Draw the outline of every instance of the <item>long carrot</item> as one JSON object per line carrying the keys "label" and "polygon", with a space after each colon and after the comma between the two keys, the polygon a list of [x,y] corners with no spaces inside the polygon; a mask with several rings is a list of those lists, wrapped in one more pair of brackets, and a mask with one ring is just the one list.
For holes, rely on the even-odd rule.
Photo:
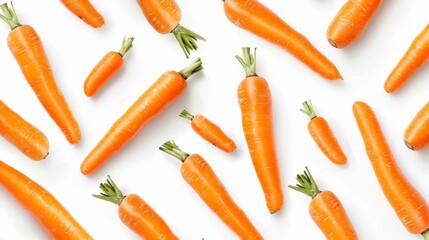
{"label": "long carrot", "polygon": [[298,174],[296,178],[298,182],[297,186],[289,185],[289,187],[306,195],[312,198],[309,207],[309,214],[313,220],[328,240],[357,240],[358,237],[352,224],[348,217],[346,212],[341,202],[333,192],[329,191],[320,191],[315,181],[307,167],[306,167],[303,174]]}
{"label": "long carrot", "polygon": [[413,150],[421,150],[429,145],[429,103],[428,101],[420,110],[409,124],[404,133],[404,141],[407,147]]}
{"label": "long carrot", "polygon": [[403,174],[397,164],[394,158],[375,115],[370,106],[363,102],[355,102],[353,106],[353,111],[355,118],[363,139],[367,154],[371,163],[381,188],[385,196],[396,213],[401,222],[410,233],[423,235],[424,239],[429,240],[429,206],[417,190],[411,184]]}
{"label": "long carrot", "polygon": [[95,28],[99,28],[103,26],[104,24],[104,19],[102,15],[96,10],[89,0],[60,0],[63,5],[70,11],[75,15],[89,25]]}
{"label": "long carrot", "polygon": [[323,153],[327,156],[329,160],[336,164],[342,165],[347,163],[347,158],[337,140],[326,120],[323,117],[317,116],[312,105],[311,101],[309,102],[303,102],[303,109],[299,109],[308,116],[310,120],[308,124],[308,130],[313,139]]}
{"label": "long carrot", "polygon": [[404,55],[399,62],[392,71],[385,82],[384,87],[386,92],[390,93],[398,91],[413,74],[421,67],[426,63],[429,58],[429,23],[423,30],[414,40]]}
{"label": "long carrot", "polygon": [[124,37],[121,48],[119,52],[111,51],[106,54],[97,64],[92,70],[86,79],[84,85],[84,91],[87,96],[92,96],[122,67],[124,61],[123,58],[131,49],[133,45],[132,45],[134,38],[130,37],[131,38]]}
{"label": "long carrot", "polygon": [[226,152],[232,152],[236,149],[236,145],[233,140],[224,133],[221,128],[205,117],[204,115],[198,114],[194,116],[187,109],[183,109],[179,116],[191,121],[191,126],[194,131],[204,139],[212,144],[218,148]]}
{"label": "long carrot", "polygon": [[179,149],[179,147],[172,141],[167,141],[159,149],[168,154],[182,161],[181,170],[181,174],[183,178],[194,190],[211,210],[238,236],[242,239],[263,239],[263,238],[243,211],[234,201],[231,197],[222,183],[208,163],[200,155],[196,154],[189,155],[189,154]]}
{"label": "long carrot", "polygon": [[329,43],[334,47],[339,48],[343,48],[353,43],[362,35],[372,18],[375,14],[379,8],[383,0],[348,0],[339,11],[329,26],[327,32],[327,36]]}
{"label": "long carrot", "polygon": [[48,59],[46,55],[41,41],[35,30],[30,25],[21,25],[18,20],[15,10],[12,4],[9,8],[6,2],[5,4],[0,5],[4,15],[0,14],[0,18],[7,22],[12,30],[8,36],[7,41],[9,48],[21,69],[24,76],[43,106],[51,117],[59,127],[67,139],[72,144],[77,143],[80,139],[80,129],[70,110],[64,97],[56,84]]}
{"label": "long carrot", "polygon": [[192,50],[197,50],[198,48],[196,41],[199,40],[206,41],[203,37],[188,29],[184,27],[179,24],[182,16],[180,8],[175,0],[137,0],[140,6],[143,13],[147,20],[156,31],[162,34],[172,33],[175,37],[187,58]]}
{"label": "long carrot", "polygon": [[307,38],[295,30],[268,8],[256,0],[224,0],[224,10],[227,17],[231,22],[239,27],[252,33],[284,49],[323,77],[330,80],[342,79],[342,77],[333,63],[329,61],[326,57],[313,46]]}
{"label": "long carrot", "polygon": [[32,125],[24,119],[17,113],[7,106],[4,102],[0,100],[0,135],[6,139],[16,147],[23,153],[28,157],[33,160],[42,160],[48,155],[49,151],[49,142],[46,136],[38,129]]}
{"label": "long carrot", "polygon": [[35,218],[39,221],[40,224],[53,239],[70,240],[86,240],[93,239],[60,203],[57,199],[41,186],[17,170],[1,161],[0,162],[0,184]]}
{"label": "long carrot", "polygon": [[151,85],[128,109],[112,126],[105,135],[86,157],[82,163],[80,168],[82,173],[86,175],[94,172],[106,162],[112,155],[118,151],[140,131],[146,124],[159,115],[174,101],[183,94],[187,86],[186,80],[195,73],[203,69],[201,60],[199,58],[179,72],[173,71],[168,71],[161,75],[156,82]]}
{"label": "long carrot", "polygon": [[118,205],[118,215],[122,222],[131,230],[144,239],[149,240],[172,240],[179,239],[172,231],[164,220],[157,213],[152,207],[136,194],[131,194],[124,196],[120,190],[110,177],[109,175],[106,181],[108,182],[99,184],[102,192],[98,195],[95,194],[92,196],[112,203]]}

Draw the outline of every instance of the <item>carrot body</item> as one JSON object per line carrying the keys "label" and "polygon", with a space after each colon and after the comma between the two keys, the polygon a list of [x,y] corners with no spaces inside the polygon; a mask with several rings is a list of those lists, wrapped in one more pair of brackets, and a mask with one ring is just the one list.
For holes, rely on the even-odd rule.
{"label": "carrot body", "polygon": [[0,184],[35,218],[36,218],[45,230],[53,239],[70,240],[86,240],[93,239],[80,225],[60,203],[57,199],[41,186],[20,172],[0,160]]}
{"label": "carrot body", "polygon": [[64,5],[67,9],[68,9],[75,15],[81,19],[86,23],[91,26],[95,28],[99,28],[103,26],[104,24],[104,19],[102,15],[96,10],[89,0],[60,0]]}
{"label": "carrot body", "polygon": [[4,102],[0,100],[0,135],[7,139],[11,143],[16,146],[19,150],[32,160],[41,160],[45,158],[48,154],[49,150],[49,142],[47,138],[41,131],[36,128],[7,106]]}
{"label": "carrot body", "polygon": [[367,154],[372,165],[376,176],[384,194],[400,220],[405,227],[410,233],[417,234],[424,233],[429,227],[429,207],[426,202],[420,194],[411,184],[403,174],[397,164],[385,139],[380,126],[372,109],[366,103],[360,102],[355,102],[353,106],[353,112],[364,142]]}
{"label": "carrot body", "polygon": [[428,101],[420,110],[411,122],[406,129],[404,133],[404,142],[410,149],[415,150],[421,150],[429,145],[429,103]]}
{"label": "carrot body", "polygon": [[331,23],[327,31],[327,37],[330,44],[335,47],[339,48],[343,48],[353,43],[362,35],[372,18],[380,7],[382,0],[348,0],[343,6],[338,13]]}
{"label": "carrot body", "polygon": [[212,122],[204,116],[200,114],[196,114],[192,120],[191,127],[192,125],[193,130],[206,140],[225,152],[231,152],[235,150],[236,146],[233,140],[228,137],[222,130],[221,128]]}
{"label": "carrot body", "polygon": [[385,90],[389,93],[398,91],[409,78],[421,67],[426,63],[429,58],[429,23],[423,30],[414,40],[403,57],[401,59],[392,71],[385,82],[384,86]]}
{"label": "carrot body", "polygon": [[173,0],[137,0],[147,20],[152,26],[156,31],[162,34],[167,34],[173,31],[174,28],[178,25],[180,21],[182,16],[181,11],[177,3]]}

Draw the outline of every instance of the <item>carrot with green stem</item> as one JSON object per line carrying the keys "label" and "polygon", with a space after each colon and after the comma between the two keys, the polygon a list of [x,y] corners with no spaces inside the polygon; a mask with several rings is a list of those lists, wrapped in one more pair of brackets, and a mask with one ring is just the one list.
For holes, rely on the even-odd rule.
{"label": "carrot with green stem", "polygon": [[222,183],[208,163],[206,162],[204,158],[197,154],[190,155],[182,150],[172,141],[167,141],[158,149],[178,159],[183,163],[180,170],[183,178],[194,190],[211,210],[239,237],[242,239],[263,239],[263,238],[243,211],[234,201],[231,197]]}
{"label": "carrot with green stem", "polygon": [[99,28],[103,26],[104,24],[104,20],[103,16],[99,13],[91,3],[89,0],[60,0],[63,5],[71,12],[78,17],[83,21],[89,25],[95,28]]}
{"label": "carrot with green stem", "polygon": [[407,147],[413,150],[421,150],[429,145],[429,103],[428,101],[419,111],[410,123],[406,129],[404,133],[404,141]]}

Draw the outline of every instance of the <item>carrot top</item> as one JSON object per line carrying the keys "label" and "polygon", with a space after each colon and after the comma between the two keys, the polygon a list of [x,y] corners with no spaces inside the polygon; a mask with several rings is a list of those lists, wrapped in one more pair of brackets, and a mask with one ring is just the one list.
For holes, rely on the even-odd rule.
{"label": "carrot top", "polygon": [[189,120],[192,121],[194,117],[187,109],[183,109],[179,115],[181,117]]}
{"label": "carrot top", "polygon": [[101,191],[100,195],[94,194],[91,196],[101,199],[115,204],[119,206],[125,197],[116,185],[109,175],[108,176],[107,180],[106,178],[106,183],[101,183],[99,187],[100,188],[102,192]]}
{"label": "carrot top", "polygon": [[314,198],[321,192],[307,167],[305,167],[304,174],[298,174],[296,178],[298,182],[299,183],[295,185],[297,186],[291,185],[288,186],[288,187],[295,190],[300,192],[312,198],[313,199]]}
{"label": "carrot top", "polygon": [[197,43],[196,45],[196,40],[200,40],[205,41],[207,40],[205,38],[190,30],[178,24],[173,30],[172,32],[177,40],[187,58],[189,58],[189,55],[192,50],[197,50],[198,48]]}
{"label": "carrot top", "polygon": [[303,109],[300,109],[300,111],[306,114],[310,119],[311,120],[317,117],[317,116],[314,110],[311,100],[307,101],[306,101],[302,103],[303,105]]}
{"label": "carrot top", "polygon": [[202,70],[203,70],[202,62],[200,58],[198,58],[195,60],[189,65],[183,69],[179,72],[184,79],[186,79],[193,75],[194,74]]}
{"label": "carrot top", "polygon": [[241,57],[237,55],[235,56],[236,58],[240,63],[243,67],[246,73],[246,77],[257,76],[256,71],[256,48],[254,48],[254,52],[252,56],[252,54],[250,54],[250,47],[243,47],[242,49],[243,57]]}
{"label": "carrot top", "polygon": [[425,240],[429,240],[429,229],[427,230],[422,233],[421,234]]}
{"label": "carrot top", "polygon": [[160,147],[158,148],[162,151],[178,159],[183,162],[189,157],[189,154],[181,150],[180,149],[178,145],[176,145],[174,141],[167,141]]}
{"label": "carrot top", "polygon": [[123,57],[130,51],[133,46],[132,44],[134,40],[134,38],[132,37],[126,37],[126,35],[123,39],[122,44],[122,46],[118,53]]}
{"label": "carrot top", "polygon": [[3,13],[4,14],[0,14],[0,18],[2,19],[10,26],[11,30],[12,30],[17,27],[21,26],[21,25],[18,19],[12,2],[10,2],[10,6],[9,8],[8,3],[1,4],[0,7]]}

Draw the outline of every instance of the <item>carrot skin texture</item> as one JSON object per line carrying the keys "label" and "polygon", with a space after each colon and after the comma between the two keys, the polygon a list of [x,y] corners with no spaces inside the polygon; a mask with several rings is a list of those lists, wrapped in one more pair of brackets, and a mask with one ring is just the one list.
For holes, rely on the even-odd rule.
{"label": "carrot skin texture", "polygon": [[86,23],[91,26],[95,28],[99,28],[103,26],[105,21],[104,20],[103,16],[98,12],[90,2],[89,0],[60,0],[67,9]]}
{"label": "carrot skin texture", "polygon": [[[138,2],[144,15],[148,21],[156,31],[162,34],[167,34],[173,31],[179,23],[182,16],[180,8],[177,3],[173,0],[138,0]],[[160,12],[165,13],[160,15]]]}
{"label": "carrot skin texture", "polygon": [[353,112],[358,126],[362,136],[368,157],[374,170],[376,176],[385,196],[396,213],[401,222],[410,233],[417,234],[421,234],[429,228],[429,207],[426,202],[420,194],[411,184],[403,174],[396,162],[393,156],[374,113],[370,106],[363,102],[355,102],[353,106]]}
{"label": "carrot skin texture", "polygon": [[429,145],[429,103],[428,101],[419,111],[410,123],[406,129],[404,133],[404,141],[407,146],[408,147],[413,150],[421,150]]}

